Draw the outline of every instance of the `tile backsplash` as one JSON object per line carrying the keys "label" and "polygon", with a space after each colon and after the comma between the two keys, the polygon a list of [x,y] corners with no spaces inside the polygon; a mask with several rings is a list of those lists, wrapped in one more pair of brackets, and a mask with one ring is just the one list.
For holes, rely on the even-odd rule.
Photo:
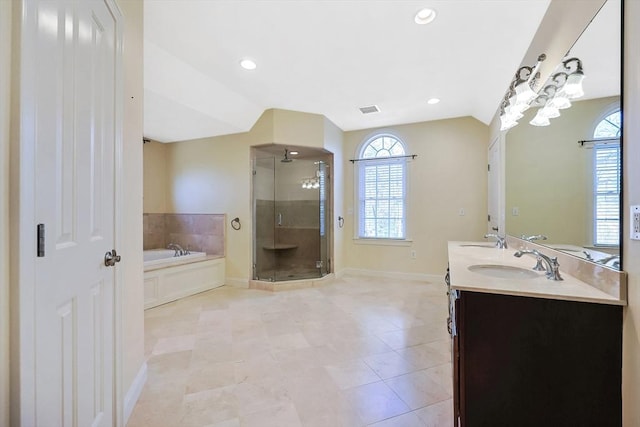
{"label": "tile backsplash", "polygon": [[177,244],[192,251],[205,252],[209,255],[225,256],[225,214],[166,214],[144,213],[143,218],[143,246],[145,250],[149,249],[166,248],[169,243]]}

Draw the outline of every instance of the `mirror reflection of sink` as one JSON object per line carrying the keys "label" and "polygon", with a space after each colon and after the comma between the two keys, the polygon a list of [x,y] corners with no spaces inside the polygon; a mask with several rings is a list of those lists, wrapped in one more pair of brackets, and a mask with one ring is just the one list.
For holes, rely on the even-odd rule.
{"label": "mirror reflection of sink", "polygon": [[541,275],[531,270],[518,267],[503,265],[485,264],[469,265],[468,270],[472,272],[498,278],[515,279],[533,279],[541,276]]}
{"label": "mirror reflection of sink", "polygon": [[497,246],[494,244],[489,243],[485,244],[461,244],[460,247],[475,247],[490,248],[494,248]]}

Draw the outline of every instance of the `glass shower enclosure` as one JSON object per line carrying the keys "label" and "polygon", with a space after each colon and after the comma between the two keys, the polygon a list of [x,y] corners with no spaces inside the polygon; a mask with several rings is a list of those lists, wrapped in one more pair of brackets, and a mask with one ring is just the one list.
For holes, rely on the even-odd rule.
{"label": "glass shower enclosure", "polygon": [[330,192],[328,174],[328,167],[325,161],[317,159],[292,159],[285,157],[270,156],[253,158],[253,213],[254,229],[253,252],[253,280],[280,281],[318,278],[327,274],[330,270],[327,220],[328,216],[328,203]]}

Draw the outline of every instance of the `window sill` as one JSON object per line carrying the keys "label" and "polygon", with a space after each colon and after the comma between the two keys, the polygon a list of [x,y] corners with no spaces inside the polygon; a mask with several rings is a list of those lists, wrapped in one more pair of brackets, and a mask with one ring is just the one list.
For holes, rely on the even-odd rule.
{"label": "window sill", "polygon": [[410,239],[384,239],[354,238],[353,240],[354,244],[361,245],[366,245],[389,246],[411,246],[414,242]]}

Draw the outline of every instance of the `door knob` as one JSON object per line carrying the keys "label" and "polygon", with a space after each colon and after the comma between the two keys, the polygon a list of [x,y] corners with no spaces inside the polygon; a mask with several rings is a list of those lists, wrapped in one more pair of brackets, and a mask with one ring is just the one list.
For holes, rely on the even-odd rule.
{"label": "door knob", "polygon": [[105,253],[104,262],[105,266],[109,267],[110,266],[115,266],[115,264],[121,261],[121,256],[117,254],[116,250],[114,249],[111,251],[109,251]]}

